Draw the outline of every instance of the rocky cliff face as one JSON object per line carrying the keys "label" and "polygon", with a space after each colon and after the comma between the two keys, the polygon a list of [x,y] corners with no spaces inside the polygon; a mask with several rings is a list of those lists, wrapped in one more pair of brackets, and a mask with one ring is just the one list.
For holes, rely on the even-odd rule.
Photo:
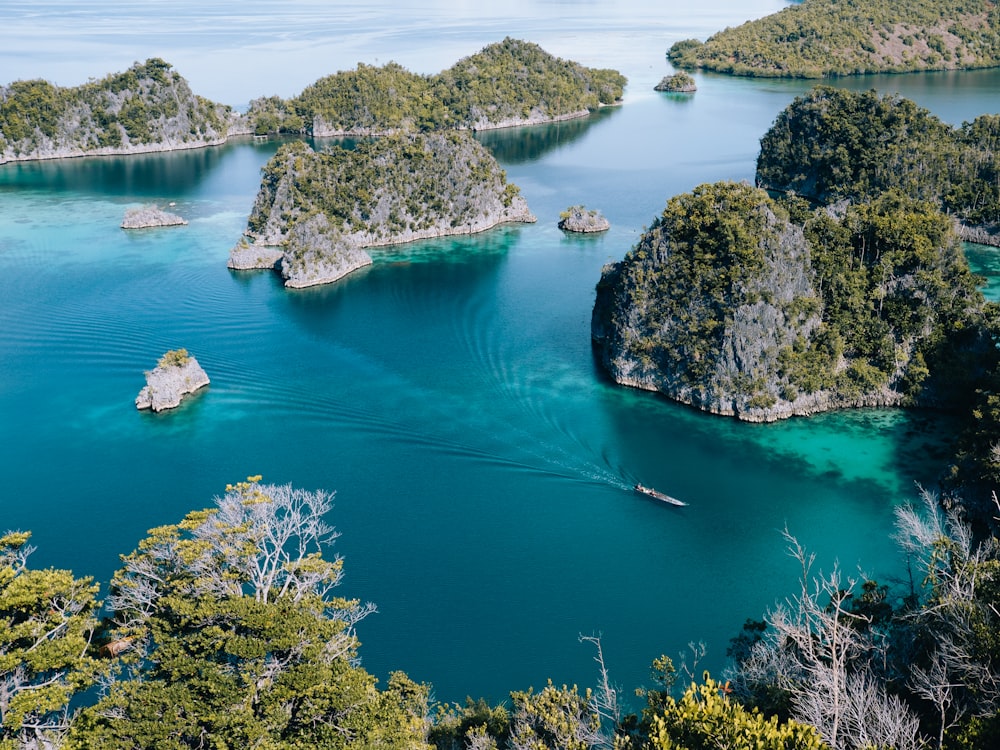
{"label": "rocky cliff face", "polygon": [[180,404],[183,397],[209,384],[209,378],[195,358],[188,355],[184,349],[164,354],[156,368],[146,373],[146,385],[140,392],[135,401],[136,408],[140,410],[147,409],[157,412],[176,407]]}
{"label": "rocky cliff face", "polygon": [[[342,269],[354,269],[371,261],[362,248],[402,243],[426,238],[483,231],[503,222],[531,222],[535,220],[515,185],[506,182],[505,175],[488,151],[465,133],[453,132],[424,135],[395,135],[359,145],[356,150],[331,149],[318,154],[301,142],[282,147],[264,169],[264,175],[245,234],[254,242],[237,247],[239,257],[251,257],[258,246],[282,247],[280,266],[288,286],[303,286],[335,280]],[[240,261],[231,257],[230,266]]]}
{"label": "rocky cliff face", "polygon": [[[710,412],[761,422],[794,413],[799,406],[782,398],[784,382],[778,360],[780,350],[808,337],[820,322],[809,260],[809,248],[801,230],[775,209],[766,195],[745,185],[725,184],[701,187],[683,209],[679,204],[643,236],[637,246],[620,262],[606,266],[599,283],[591,330],[606,369],[617,382],[661,393]],[[727,225],[726,212],[737,210],[737,204],[748,213],[730,217],[752,229],[739,238],[736,224]],[[695,226],[681,211],[708,209],[696,219],[712,226]],[[718,232],[721,238],[714,248],[704,241],[710,232]]]}
{"label": "rocky cliff face", "polygon": [[744,184],[717,183],[671,199],[662,215],[621,262],[604,267],[592,318],[592,336],[603,364],[618,383],[656,391],[701,409],[750,421],[767,421],[844,407],[910,404],[956,406],[971,393],[975,379],[992,368],[998,354],[988,333],[982,296],[978,293],[949,218],[926,203],[889,192],[871,203],[812,210],[802,201],[775,202],[763,191]]}
{"label": "rocky cliff face", "polygon": [[164,61],[152,58],[121,73],[74,88],[57,87],[44,81],[19,81],[0,88],[0,163],[92,155],[144,153],[193,148],[221,144],[227,139],[229,121],[233,118],[230,108],[210,102],[193,94],[185,80]]}

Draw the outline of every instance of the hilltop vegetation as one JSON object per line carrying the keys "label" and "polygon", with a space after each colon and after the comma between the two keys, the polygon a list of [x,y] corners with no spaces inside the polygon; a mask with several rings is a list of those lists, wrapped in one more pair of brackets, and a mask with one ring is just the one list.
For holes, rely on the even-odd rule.
{"label": "hilltop vegetation", "polygon": [[[488,151],[465,132],[400,134],[363,141],[354,149],[332,148],[316,153],[301,141],[282,146],[266,166],[246,232],[258,244],[284,247],[281,268],[289,286],[305,285],[318,265],[343,266],[329,257],[366,247],[399,243],[424,238],[482,231],[504,221],[534,221],[516,185],[506,182],[506,175]],[[322,273],[314,282],[332,280]]]}
{"label": "hilltop vegetation", "polygon": [[758,422],[845,406],[915,404],[952,405],[971,397],[972,383],[996,362],[995,352],[986,327],[985,308],[949,220],[932,205],[891,192],[835,212],[811,209],[802,201],[775,202],[765,191],[744,184],[717,183],[671,199],[665,210],[622,261],[604,269],[594,310],[593,334],[606,367],[618,382],[654,390],[709,411]]}
{"label": "hilltop vegetation", "polygon": [[893,95],[879,96],[875,91],[857,93],[821,86],[797,98],[779,114],[769,131],[763,136],[757,163],[757,183],[769,189],[791,192],[825,204],[845,199],[857,202],[869,199],[891,188],[928,201],[961,221],[963,234],[982,242],[1000,219],[1000,115],[983,115],[955,129],[909,100]]}
{"label": "hilltop vegetation", "polygon": [[913,2],[894,2],[890,0],[806,0],[769,16],[720,31],[703,43],[693,38],[674,43],[667,55],[676,67],[697,68],[739,75],[814,78],[865,73],[980,68],[1000,65],[1000,7],[989,0],[917,0]]}
{"label": "hilltop vegetation", "polygon": [[588,68],[553,56],[531,43],[508,38],[458,62],[436,76],[417,75],[392,62],[380,67],[359,64],[355,70],[339,72],[316,81],[296,97],[286,101],[273,97],[253,101],[247,117],[254,132],[306,132],[312,135],[370,135],[419,130],[424,131],[446,128],[479,129],[547,121],[583,113],[621,101],[626,78],[614,70]]}
{"label": "hilltop vegetation", "polygon": [[0,162],[93,154],[126,153],[203,146],[225,141],[231,110],[227,107],[215,104],[193,94],[186,81],[163,60],[154,58],[134,65],[126,71],[73,88],[58,87],[43,80],[18,81],[0,88]]}

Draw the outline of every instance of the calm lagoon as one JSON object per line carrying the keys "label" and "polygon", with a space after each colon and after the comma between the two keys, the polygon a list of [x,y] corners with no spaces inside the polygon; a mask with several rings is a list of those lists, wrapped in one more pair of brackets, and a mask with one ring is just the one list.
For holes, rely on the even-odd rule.
{"label": "calm lagoon", "polygon": [[[238,106],[258,94],[291,95],[327,72],[394,59],[420,72],[434,72],[506,35],[528,39],[561,56],[623,71],[631,78],[624,105],[579,122],[482,134],[539,219],[537,224],[378,251],[373,266],[332,286],[288,293],[270,273],[229,273],[226,256],[245,225],[263,165],[279,144],[237,141],[221,148],[176,154],[6,165],[0,174],[0,526],[34,530],[35,565],[67,567],[103,582],[148,529],[208,505],[226,484],[258,472],[269,482],[338,491],[333,518],[346,568],[342,594],[376,602],[379,612],[360,624],[362,662],[379,677],[397,668],[433,685],[437,699],[491,698],[546,682],[593,684],[595,664],[577,635],[601,632],[611,677],[628,691],[646,681],[649,661],[703,640],[709,652],[700,666],[722,670],[728,638],[790,589],[796,572],[779,534],[787,525],[827,569],[835,563],[888,580],[902,571],[891,541],[892,507],[915,496],[915,482],[931,484],[948,459],[949,424],[935,415],[881,410],[848,412],[761,426],[712,417],[609,382],[595,365],[589,338],[590,311],[602,264],[622,257],[671,196],[712,180],[752,180],[759,139],[782,108],[811,84],[696,75],[700,91],[689,97],[654,94],[669,44],[778,10],[783,3],[759,0],[749,5],[714,0],[694,9],[639,2],[604,4],[513,2],[494,14],[462,3],[393,4],[241,3],[238,16],[222,3],[145,3],[13,3],[14,45],[0,52],[0,79],[46,77],[68,86],[156,54],[173,63],[197,93]],[[1000,108],[1000,73],[985,72],[849,79],[836,85],[901,92],[954,124]],[[160,353],[183,345],[199,358],[213,384],[171,413],[138,413],[131,403]],[[118,229],[127,206],[171,200],[191,224],[147,233]],[[614,227],[601,237],[566,236],[556,228],[559,211],[576,202],[602,210]],[[663,508],[628,491],[637,480],[688,501],[683,509]],[[994,251],[974,247],[977,269],[996,267]]]}

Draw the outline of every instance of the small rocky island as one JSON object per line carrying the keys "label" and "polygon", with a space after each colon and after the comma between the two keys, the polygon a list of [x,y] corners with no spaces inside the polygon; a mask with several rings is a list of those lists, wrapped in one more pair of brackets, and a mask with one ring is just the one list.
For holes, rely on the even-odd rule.
{"label": "small rocky island", "polygon": [[610,230],[610,222],[597,210],[588,210],[582,204],[570,207],[561,213],[558,227],[564,231],[580,233],[596,233]]}
{"label": "small rocky island", "polygon": [[158,412],[178,406],[183,397],[209,384],[208,376],[193,356],[189,355],[185,348],[167,351],[159,360],[156,368],[145,373],[147,385],[142,389],[135,400],[136,408],[140,410],[147,409]]}
{"label": "small rocky island", "polygon": [[336,147],[317,153],[304,143],[296,142],[282,146],[266,166],[244,238],[230,251],[230,269],[278,268],[290,289],[332,282],[372,262],[364,249],[450,235],[478,233],[505,222],[535,222],[517,186],[510,183],[491,153],[464,131],[452,131],[427,134],[397,134],[358,144],[353,151]]}
{"label": "small rocky island", "polygon": [[685,72],[681,71],[671,75],[664,76],[658,84],[654,86],[654,90],[659,92],[680,93],[692,93],[696,91],[697,87],[694,78]]}
{"label": "small rocky island", "polygon": [[189,222],[182,217],[154,206],[130,207],[125,213],[121,228],[126,229],[154,228],[159,227],[185,225]]}

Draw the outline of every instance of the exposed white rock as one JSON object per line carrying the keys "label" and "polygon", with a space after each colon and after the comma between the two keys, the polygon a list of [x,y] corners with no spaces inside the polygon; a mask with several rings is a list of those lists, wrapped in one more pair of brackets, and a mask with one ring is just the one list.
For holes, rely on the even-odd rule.
{"label": "exposed white rock", "polygon": [[562,213],[558,226],[561,230],[582,233],[591,233],[607,231],[610,227],[610,222],[597,210],[589,210],[580,205],[571,207]]}
{"label": "exposed white rock", "polygon": [[209,384],[209,378],[195,358],[187,354],[186,350],[180,349],[168,352],[160,359],[157,367],[145,373],[147,385],[140,391],[135,401],[136,409],[150,409],[156,413],[179,405],[183,397]]}
{"label": "exposed white rock", "polygon": [[144,206],[127,209],[121,227],[125,229],[133,229],[183,225],[188,224],[187,220],[180,216],[161,209],[155,206]]}
{"label": "exposed white rock", "polygon": [[275,269],[279,268],[284,252],[281,247],[269,246],[258,243],[249,243],[246,238],[241,238],[237,244],[230,250],[229,259],[227,263],[228,268],[235,270]]}

